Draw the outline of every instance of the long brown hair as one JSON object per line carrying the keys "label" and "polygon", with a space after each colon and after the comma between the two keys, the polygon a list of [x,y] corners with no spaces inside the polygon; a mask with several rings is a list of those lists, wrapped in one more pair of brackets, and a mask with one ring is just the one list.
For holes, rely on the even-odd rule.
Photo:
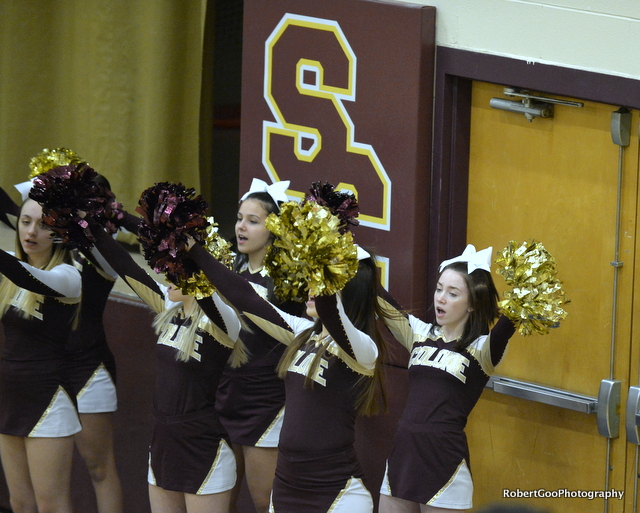
{"label": "long brown hair", "polygon": [[488,334],[491,327],[499,315],[499,309],[498,305],[499,295],[490,273],[481,269],[477,269],[468,274],[468,266],[466,262],[455,262],[444,268],[439,276],[448,269],[459,273],[465,281],[469,294],[469,300],[470,314],[461,336],[458,340],[455,347],[458,352],[465,349],[479,337]]}
{"label": "long brown hair", "polygon": [[[362,376],[357,385],[361,390],[356,405],[358,412],[365,415],[372,415],[386,409],[386,395],[383,381],[382,364],[386,359],[387,351],[385,341],[379,329],[377,319],[386,316],[378,304],[378,287],[380,287],[377,268],[374,256],[360,261],[357,273],[346,285],[341,292],[341,299],[347,316],[357,329],[369,335],[375,343],[378,349],[378,357],[376,361],[373,376]],[[322,333],[322,322],[318,319],[312,327],[299,334],[287,348],[278,366],[278,373],[280,377],[284,377],[295,358],[298,350],[306,343],[312,335]],[[305,386],[313,386],[312,376],[316,373],[322,358],[326,353],[330,339],[318,351],[309,367],[305,381]]]}

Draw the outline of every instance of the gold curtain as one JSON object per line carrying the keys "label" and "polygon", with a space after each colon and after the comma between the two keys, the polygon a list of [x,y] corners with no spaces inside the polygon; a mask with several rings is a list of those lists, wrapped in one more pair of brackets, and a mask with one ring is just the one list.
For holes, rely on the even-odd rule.
{"label": "gold curtain", "polygon": [[12,185],[28,178],[28,160],[44,148],[65,147],[72,149],[108,178],[115,193],[126,209],[132,212],[142,191],[157,181],[178,181],[199,190],[199,128],[202,56],[202,32],[206,0],[0,0],[0,185],[18,202],[18,195]]}

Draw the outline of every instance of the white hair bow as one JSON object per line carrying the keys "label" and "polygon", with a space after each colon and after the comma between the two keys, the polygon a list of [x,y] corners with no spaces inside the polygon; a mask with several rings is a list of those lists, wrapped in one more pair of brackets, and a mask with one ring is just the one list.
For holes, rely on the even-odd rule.
{"label": "white hair bow", "polygon": [[29,193],[33,185],[33,178],[30,180],[14,185],[14,187],[18,190],[21,195],[22,199],[23,202],[27,200],[29,197]]}
{"label": "white hair bow", "polygon": [[478,269],[482,269],[490,273],[492,253],[492,246],[477,252],[473,245],[469,244],[468,245],[460,256],[444,261],[440,264],[439,271],[451,264],[457,262],[464,262],[468,263],[467,270],[469,274]]}
{"label": "white hair bow", "polygon": [[360,246],[356,243],[355,245],[357,249],[357,258],[359,261],[367,258],[371,258],[371,254],[365,250]]}
{"label": "white hair bow", "polygon": [[272,184],[268,184],[262,180],[255,178],[253,178],[249,191],[244,194],[239,201],[244,201],[250,194],[260,192],[265,192],[271,196],[277,206],[279,206],[279,202],[284,202],[289,201],[285,191],[289,188],[290,180],[280,181]]}

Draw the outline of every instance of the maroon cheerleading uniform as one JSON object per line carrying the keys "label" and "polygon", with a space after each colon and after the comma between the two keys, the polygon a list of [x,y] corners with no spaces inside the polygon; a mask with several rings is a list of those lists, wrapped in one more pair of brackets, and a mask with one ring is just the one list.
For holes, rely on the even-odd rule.
{"label": "maroon cheerleading uniform", "polygon": [[[71,333],[65,349],[65,379],[76,397],[79,413],[91,413],[112,412],[117,409],[116,384],[116,367],[115,358],[108,345],[102,317],[109,297],[118,276],[104,261],[100,261],[100,254],[95,255],[88,251],[76,255],[76,261],[81,270],[83,291],[78,326]],[[133,232],[137,232],[140,217],[123,212],[124,217],[120,225]]]}
{"label": "maroon cheerleading uniform", "polygon": [[462,351],[455,351],[456,341],[446,341],[439,328],[409,315],[399,314],[397,304],[388,296],[380,301],[386,309],[395,310],[398,315],[384,320],[393,334],[411,353],[409,363],[409,391],[406,406],[398,424],[387,466],[387,470],[381,490],[383,494],[414,502],[450,509],[470,509],[473,488],[471,479],[468,446],[464,430],[468,417],[478,400],[495,367],[500,361],[516,327],[503,315],[488,335],[481,336]]}
{"label": "maroon cheerleading uniform", "polygon": [[[2,317],[5,338],[0,363],[0,433],[20,437],[62,437],[74,434],[81,430],[73,398],[66,389],[63,377],[64,350],[80,300],[81,280],[79,273],[73,266],[62,264],[50,270],[35,269],[7,252],[0,250],[0,273],[21,288]],[[26,318],[20,309],[24,307],[21,297],[25,290],[42,296]]]}
{"label": "maroon cheerleading uniform", "polygon": [[[224,429],[215,410],[215,396],[223,369],[230,355],[240,327],[235,312],[216,296],[197,301],[205,312],[196,329],[196,344],[187,362],[176,359],[184,335],[194,318],[185,318],[181,307],[163,328],[157,343],[156,378],[153,401],[153,428],[150,446],[149,482],[164,489],[193,494],[218,493],[232,488],[235,483],[235,461]],[[165,310],[165,295],[156,282],[134,262],[125,249],[104,232],[92,225],[96,247],[111,266],[157,314]]]}
{"label": "maroon cheerleading uniform", "polygon": [[[272,511],[279,513],[325,513],[329,511],[342,511],[351,504],[351,511],[365,512],[374,509],[370,495],[362,483],[362,473],[354,451],[356,404],[363,378],[372,376],[378,354],[376,345],[370,337],[356,329],[348,319],[337,296],[316,297],[316,309],[329,336],[322,339],[313,334],[300,349],[285,378],[286,398],[284,420],[278,447],[279,451],[272,496]],[[285,344],[291,343],[296,336],[310,329],[315,324],[311,320],[290,315],[278,309],[256,294],[248,283],[218,262],[202,248],[196,245],[189,253],[225,298],[264,331]],[[311,363],[319,348],[326,348],[319,367],[312,377],[313,386],[304,385]]]}
{"label": "maroon cheerleading uniform", "polygon": [[[248,328],[241,331],[240,337],[248,351],[249,360],[240,367],[234,368],[227,366],[220,383],[217,398],[217,406],[221,419],[233,443],[249,446],[276,447],[279,435],[279,429],[274,433],[268,433],[284,406],[285,397],[284,382],[278,377],[275,369],[284,351],[284,346],[274,339],[255,327],[251,321],[247,321]],[[255,289],[262,295],[266,295],[267,279],[262,272],[251,273],[246,267],[239,275],[253,284]],[[269,441],[264,440],[269,435]]]}
{"label": "maroon cheerleading uniform", "polygon": [[[117,276],[112,276],[96,266],[95,258],[89,255],[85,257],[78,255],[76,261],[81,270],[82,286],[82,295],[78,325],[70,334],[69,339],[65,347],[64,366],[63,370],[65,387],[76,400],[79,413],[114,412],[117,407],[115,386],[116,378],[116,368],[115,359],[107,343],[103,320],[103,313]],[[19,216],[20,207],[11,200],[4,190],[0,188],[0,218],[9,228],[16,229],[8,220],[7,214]],[[136,231],[140,218],[124,212],[123,226],[131,231]]]}
{"label": "maroon cheerleading uniform", "polygon": [[[276,368],[285,348],[283,344],[259,329],[249,320],[244,319],[248,328],[241,331],[240,337],[248,351],[249,360],[238,368],[226,367],[219,387],[216,404],[223,424],[232,442],[241,445],[263,447],[277,447],[285,399],[285,388],[283,380],[277,375]],[[268,278],[265,269],[251,273],[246,265],[238,274],[250,282],[258,294],[267,299]],[[301,311],[304,304],[289,302],[278,306],[284,311],[294,314]]]}
{"label": "maroon cheerleading uniform", "polygon": [[[114,355],[108,346],[103,321],[103,314],[111,291],[116,280],[83,258],[81,266],[82,288],[83,292],[78,327],[71,332],[65,348],[65,379],[69,388],[78,401],[78,412],[85,413],[114,412],[118,406],[115,394],[116,368]],[[88,391],[94,380],[108,380],[103,389],[95,392]],[[99,373],[106,373],[102,377]]]}

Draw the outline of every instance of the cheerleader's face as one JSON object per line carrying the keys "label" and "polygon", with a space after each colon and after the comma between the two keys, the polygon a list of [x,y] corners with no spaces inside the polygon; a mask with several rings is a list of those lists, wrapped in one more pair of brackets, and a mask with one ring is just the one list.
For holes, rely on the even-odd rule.
{"label": "cheerleader's face", "polygon": [[440,276],[434,295],[434,308],[438,324],[442,327],[447,339],[451,340],[462,335],[464,328],[472,310],[470,306],[469,297],[469,291],[464,277],[458,272],[447,268]]}
{"label": "cheerleader's face", "polygon": [[183,293],[181,289],[172,284],[169,287],[167,291],[168,299],[173,302],[184,302],[188,296]]}
{"label": "cheerleader's face", "polygon": [[33,200],[29,199],[23,204],[19,218],[18,235],[23,251],[27,255],[29,263],[37,267],[44,267],[49,261],[53,253],[53,231],[42,222],[42,209],[41,205]]}
{"label": "cheerleader's face", "polygon": [[313,296],[309,296],[309,298],[306,303],[306,313],[309,317],[314,318],[318,318],[318,316],[315,305],[315,299]]}
{"label": "cheerleader's face", "polygon": [[265,220],[269,214],[260,201],[253,199],[246,199],[240,206],[235,227],[235,233],[237,240],[237,245],[239,252],[250,255],[258,253],[266,254],[266,252],[271,243],[272,235],[265,225]]}

